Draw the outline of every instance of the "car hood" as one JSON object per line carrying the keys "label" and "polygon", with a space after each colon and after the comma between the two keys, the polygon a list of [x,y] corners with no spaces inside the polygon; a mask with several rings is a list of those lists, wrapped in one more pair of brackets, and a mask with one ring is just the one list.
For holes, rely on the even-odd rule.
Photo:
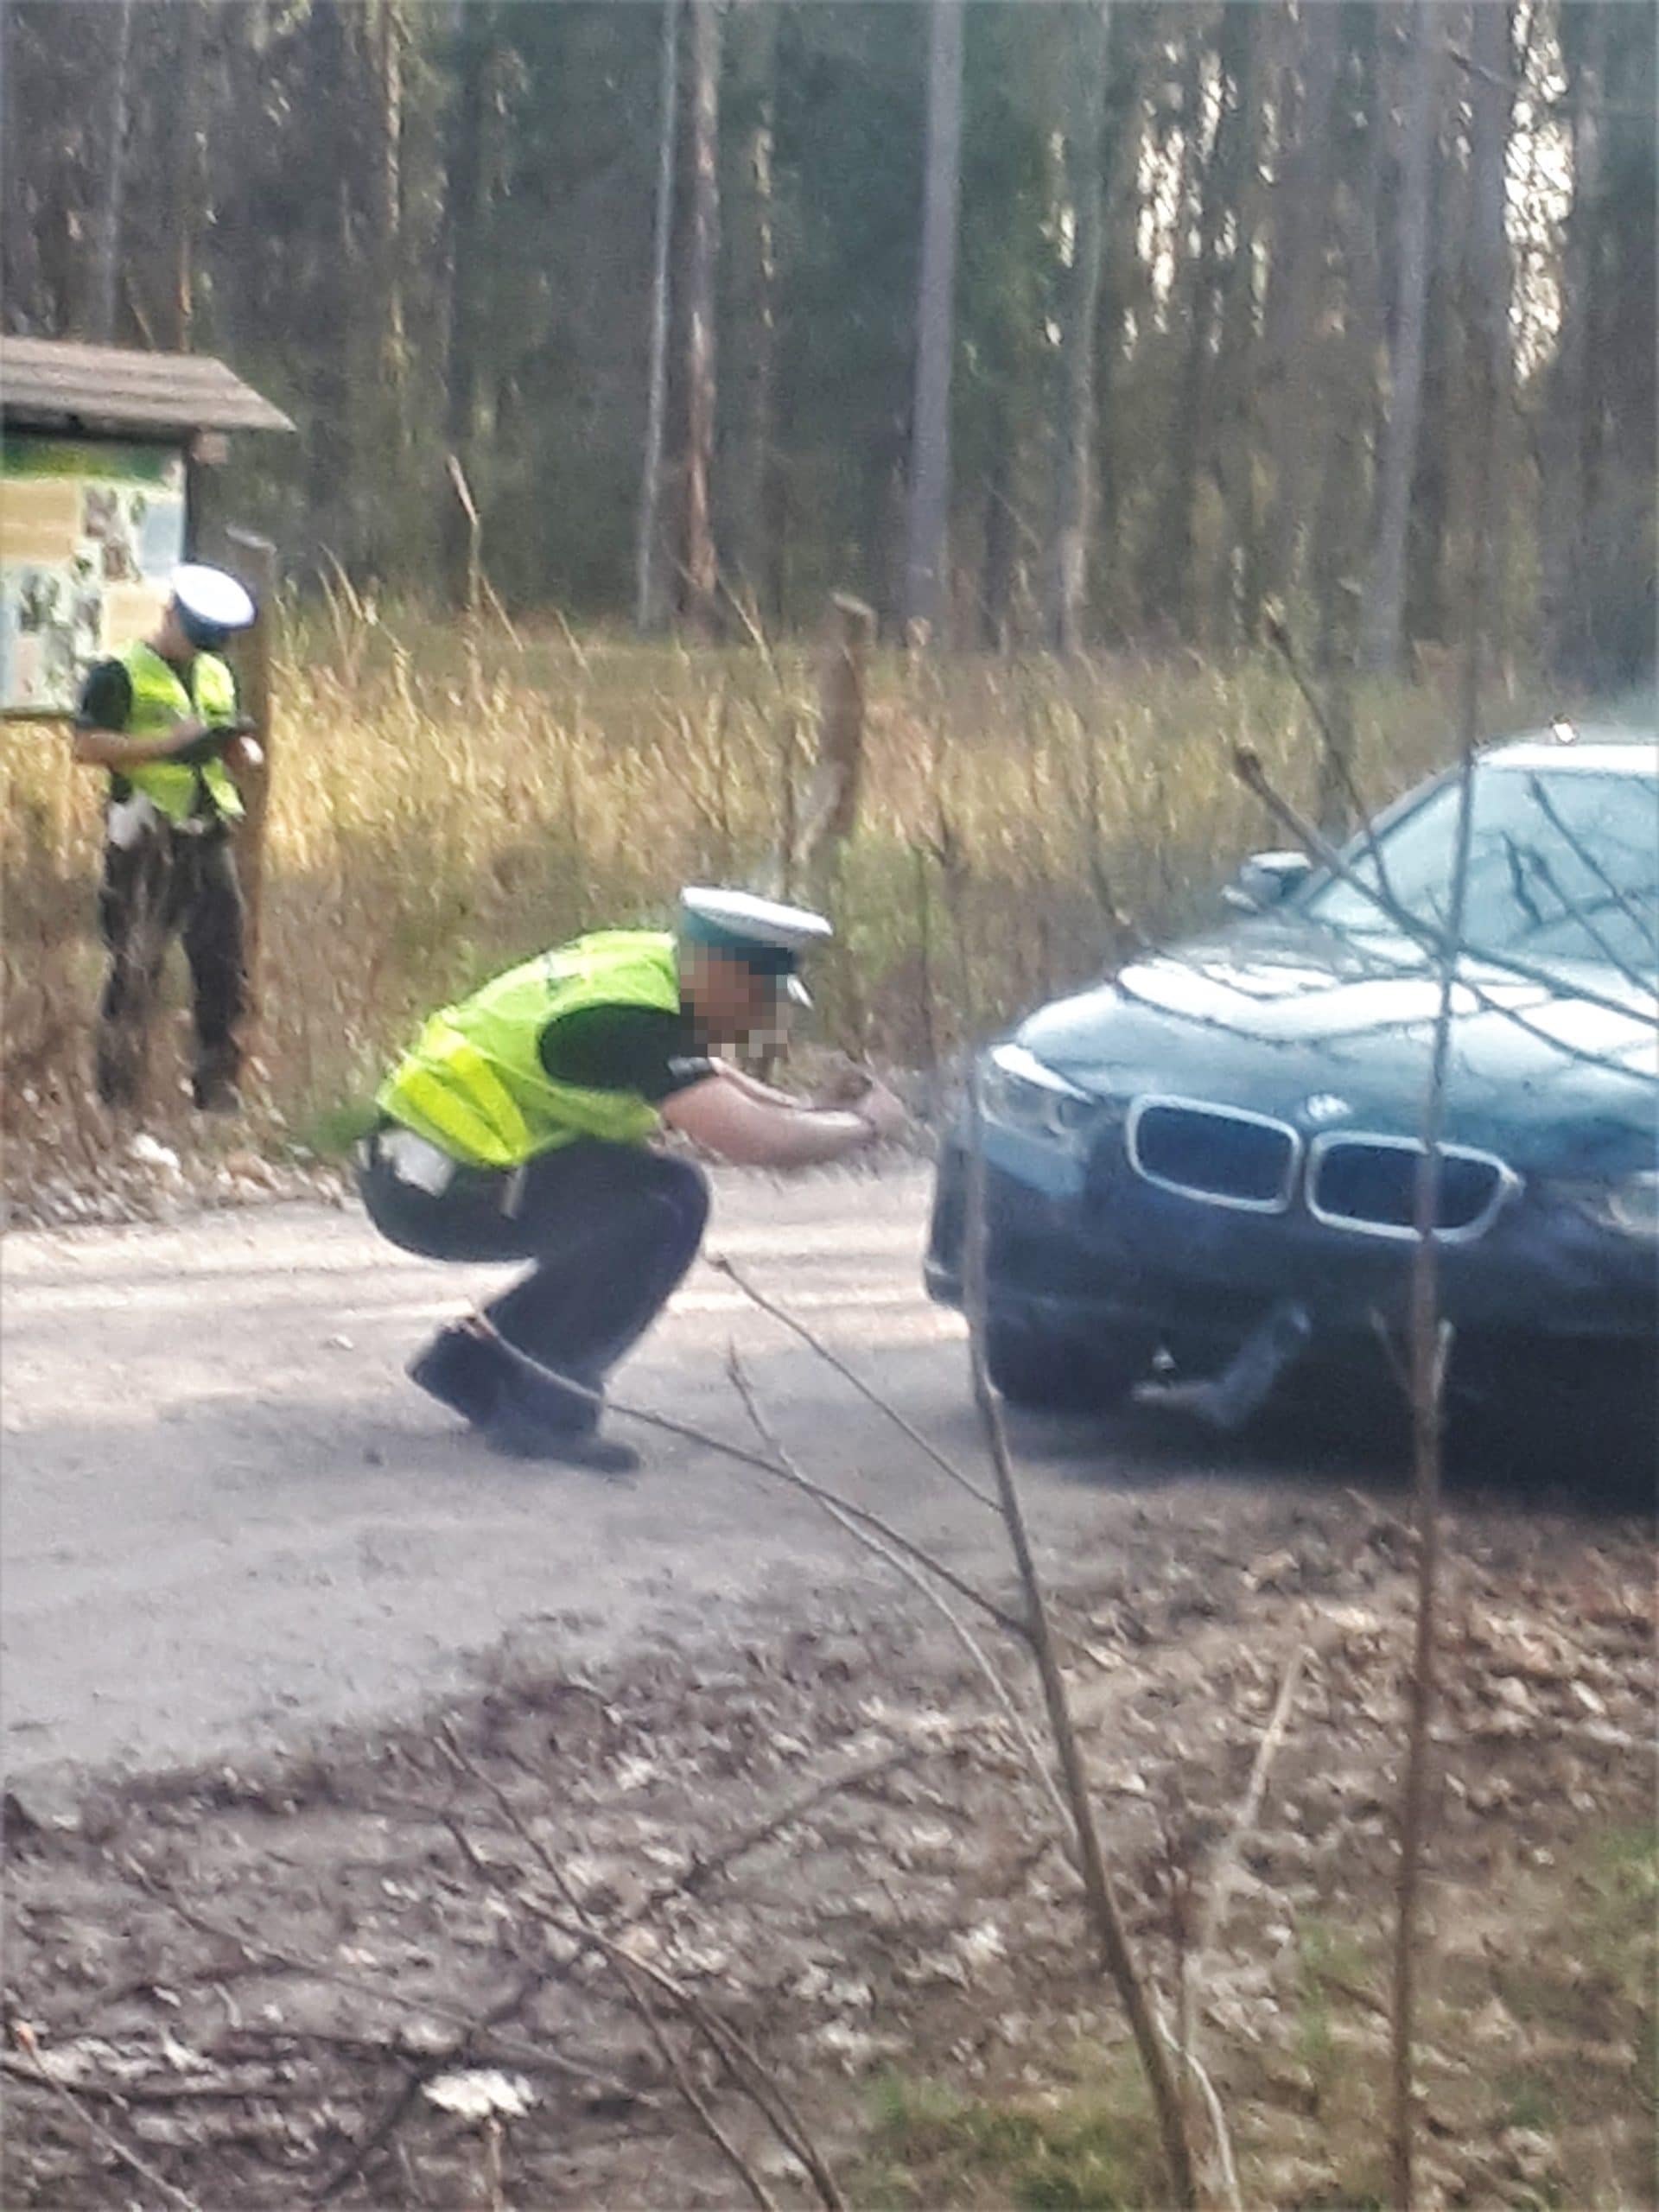
{"label": "car hood", "polygon": [[[1440,984],[1420,950],[1401,941],[1360,950],[1310,922],[1293,918],[1255,922],[1135,963],[1099,989],[1045,1008],[1020,1028],[1019,1042],[1080,1088],[1117,1097],[1154,1090],[1248,1107],[1311,1126],[1363,1126],[1410,1135],[1419,1126]],[[1659,1039],[1654,1027],[1655,1004],[1610,969],[1580,970],[1560,972],[1553,993],[1470,959],[1459,972],[1448,1078],[1448,1137],[1470,1143],[1503,1141],[1518,1161],[1616,1157],[1618,1165],[1651,1163],[1659,1108]],[[1628,1015],[1594,999],[1629,1003]]]}

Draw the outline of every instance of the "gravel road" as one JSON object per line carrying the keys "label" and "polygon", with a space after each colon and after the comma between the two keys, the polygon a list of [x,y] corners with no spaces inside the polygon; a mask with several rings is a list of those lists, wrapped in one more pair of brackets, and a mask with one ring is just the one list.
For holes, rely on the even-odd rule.
{"label": "gravel road", "polygon": [[[809,1613],[817,1592],[882,1573],[807,1502],[706,1452],[638,1429],[646,1463],[628,1484],[499,1462],[404,1381],[402,1363],[434,1323],[502,1276],[493,1269],[444,1269],[385,1247],[356,1211],[294,1204],[192,1217],[172,1225],[15,1235],[4,1260],[3,1727],[9,1773],[40,1784],[90,1769],[139,1770],[289,1747],[334,1723],[405,1718],[474,1674],[480,1657],[506,1635],[579,1664],[652,1638],[716,1628],[723,1610],[761,1605]],[[918,1282],[927,1181],[907,1169],[879,1174],[832,1172],[792,1181],[722,1175],[708,1250],[736,1259],[864,1370],[944,1449],[977,1466],[959,1322],[927,1305]],[[1003,1559],[995,1525],[833,1374],[704,1265],[622,1375],[624,1395],[746,1442],[753,1442],[724,1370],[728,1344],[737,1341],[781,1433],[805,1465],[960,1563],[994,1572]],[[1104,1428],[1027,1431],[1033,1522],[1055,1561],[1107,1550],[1152,1489],[1198,1517],[1299,1483],[1298,1471],[1204,1440],[1168,1417],[1140,1409]]]}

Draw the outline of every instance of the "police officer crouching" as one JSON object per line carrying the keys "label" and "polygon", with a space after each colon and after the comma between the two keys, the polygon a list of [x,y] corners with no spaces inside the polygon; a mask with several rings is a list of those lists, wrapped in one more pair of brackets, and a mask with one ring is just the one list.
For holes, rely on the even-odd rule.
{"label": "police officer crouching", "polygon": [[532,1269],[474,1318],[442,1329],[408,1370],[418,1385],[478,1427],[498,1451],[613,1472],[637,1464],[631,1448],[599,1435],[595,1407],[513,1357],[514,1351],[593,1392],[658,1313],[696,1255],[709,1211],[708,1179],[692,1161],[651,1147],[664,1125],[733,1162],[787,1169],[831,1161],[900,1129],[905,1111],[890,1092],[874,1085],[849,1108],[808,1106],[713,1057],[714,1049],[777,1034],[785,999],[805,997],[798,974],[801,951],[831,934],[823,917],[739,893],[691,888],[682,895],[678,931],[620,931],[589,935],[507,971],[467,1000],[434,1014],[378,1094],[382,1122],[365,1147],[359,1187],[376,1228],[404,1249],[468,1262],[531,1258]]}
{"label": "police officer crouching", "polygon": [[246,1007],[243,910],[231,843],[231,830],[245,810],[231,770],[256,765],[260,757],[248,723],[238,719],[234,678],[219,654],[231,635],[254,621],[254,602],[236,579],[215,569],[191,563],[176,570],[168,607],[153,636],[93,666],[85,680],[73,743],[76,761],[107,770],[110,779],[99,917],[111,962],[99,1013],[96,1086],[105,1103],[124,1109],[139,1104],[148,1036],[168,940],[180,934],[192,975],[196,1045],[192,1090],[198,1108],[213,1111],[236,1106],[240,1052],[235,1029]]}

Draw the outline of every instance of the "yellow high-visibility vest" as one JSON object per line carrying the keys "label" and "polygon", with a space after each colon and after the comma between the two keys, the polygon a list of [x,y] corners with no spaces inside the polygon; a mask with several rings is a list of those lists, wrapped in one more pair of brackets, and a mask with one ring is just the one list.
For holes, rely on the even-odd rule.
{"label": "yellow high-visibility vest", "polygon": [[622,1144],[645,1142],[660,1124],[658,1109],[639,1094],[584,1089],[550,1079],[540,1058],[540,1039],[550,1022],[595,1006],[635,1006],[678,1013],[681,1004],[677,943],[671,933],[631,931],[594,933],[508,970],[466,1000],[434,1014],[380,1090],[377,1102],[383,1112],[467,1165],[509,1170],[544,1152],[584,1137]]}
{"label": "yellow high-visibility vest", "polygon": [[[227,723],[235,718],[237,704],[234,680],[226,664],[213,655],[198,652],[191,666],[189,689],[176,670],[149,645],[141,643],[129,646],[117,657],[126,671],[131,685],[131,705],[124,734],[139,739],[164,735],[182,721],[196,719],[211,725]],[[117,772],[136,790],[141,791],[170,820],[182,822],[196,812],[200,779],[219,817],[230,822],[241,818],[245,808],[233,780],[220,759],[213,758],[199,766],[160,760]]]}

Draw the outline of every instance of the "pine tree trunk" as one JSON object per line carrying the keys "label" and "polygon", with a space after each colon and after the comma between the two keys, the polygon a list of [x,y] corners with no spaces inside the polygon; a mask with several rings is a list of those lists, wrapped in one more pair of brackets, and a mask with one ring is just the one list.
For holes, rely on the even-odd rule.
{"label": "pine tree trunk", "polygon": [[1221,187],[1232,217],[1232,244],[1221,287],[1211,437],[1212,468],[1227,518],[1212,595],[1211,626],[1224,643],[1236,637],[1253,644],[1260,635],[1262,584],[1252,414],[1253,365],[1256,350],[1255,256],[1262,213],[1261,172],[1264,117],[1262,12],[1252,0],[1227,0],[1224,39],[1230,76],[1235,87],[1232,135]]}
{"label": "pine tree trunk", "polygon": [[684,288],[685,310],[686,456],[684,471],[683,608],[690,623],[710,639],[719,634],[719,570],[710,508],[717,415],[716,288],[720,214],[718,170],[721,0],[690,0],[690,95],[689,104],[692,194]]}
{"label": "pine tree trunk", "polygon": [[206,195],[204,130],[206,116],[203,0],[175,0],[171,11],[177,40],[170,57],[171,76],[165,111],[169,119],[164,143],[163,203],[158,289],[162,309],[156,333],[162,346],[179,352],[191,351],[195,315],[196,253]]}
{"label": "pine tree trunk", "polygon": [[950,493],[950,388],[955,337],[955,277],[958,230],[963,102],[963,0],[930,0],[930,40],[923,234],[918,287],[904,609],[906,629],[919,628],[943,643],[948,613],[948,530]]}
{"label": "pine tree trunk", "polygon": [[[449,309],[443,429],[447,450],[474,484],[478,385],[486,281],[484,262],[487,226],[488,112],[496,31],[491,0],[467,0],[459,11],[454,91],[446,132],[446,213],[450,262]],[[456,607],[467,603],[471,568],[472,534],[467,518],[445,478],[442,491],[444,574],[448,598]]]}
{"label": "pine tree trunk", "polygon": [[[1099,607],[1114,627],[1125,627],[1134,593],[1123,558],[1122,515],[1126,493],[1135,479],[1139,456],[1118,426],[1114,407],[1116,379],[1125,365],[1125,338],[1131,321],[1141,327],[1152,311],[1151,288],[1137,245],[1141,205],[1138,181],[1142,172],[1148,128],[1148,106],[1135,78],[1133,57],[1128,55],[1110,84],[1125,87],[1125,98],[1109,102],[1103,165],[1103,251],[1094,353],[1093,477],[1096,589]],[[1120,30],[1134,18],[1120,18]]]}
{"label": "pine tree trunk", "polygon": [[1332,109],[1341,48],[1343,8],[1319,0],[1301,14],[1299,88],[1294,137],[1283,156],[1273,194],[1270,273],[1265,316],[1265,350],[1272,386],[1268,410],[1274,491],[1265,546],[1263,594],[1286,604],[1300,584],[1306,525],[1307,463],[1319,386],[1319,314],[1324,289],[1324,251],[1330,212],[1332,160]]}
{"label": "pine tree trunk", "polygon": [[105,130],[103,199],[100,215],[93,309],[94,334],[105,344],[116,341],[130,124],[131,56],[135,0],[119,0],[114,16],[114,51],[111,70],[108,116]]}
{"label": "pine tree trunk", "polygon": [[657,626],[661,619],[659,521],[667,392],[671,248],[675,223],[674,181],[678,124],[678,65],[680,0],[662,0],[656,188],[646,417],[635,550],[635,627],[643,635]]}
{"label": "pine tree trunk", "polygon": [[1109,33],[1109,0],[1090,0],[1076,26],[1077,46],[1068,73],[1070,104],[1065,141],[1065,182],[1075,222],[1074,251],[1061,334],[1061,395],[1057,428],[1053,531],[1049,555],[1045,614],[1049,642],[1059,653],[1074,654],[1083,644],[1094,500],[1095,361],[1103,251],[1103,124]]}
{"label": "pine tree trunk", "polygon": [[314,554],[322,567],[336,560],[350,571],[358,556],[356,447],[357,420],[353,391],[353,324],[359,276],[353,171],[357,148],[353,41],[355,23],[342,9],[324,6],[306,17],[304,93],[315,185],[306,203],[310,215],[309,378],[306,460],[308,515]]}
{"label": "pine tree trunk", "polygon": [[1551,664],[1573,674],[1584,666],[1591,655],[1590,623],[1580,581],[1589,570],[1588,524],[1593,509],[1599,460],[1598,435],[1591,400],[1594,379],[1595,245],[1601,183],[1608,10],[1594,6],[1586,11],[1583,52],[1571,73],[1571,103],[1573,191],[1566,226],[1560,275],[1560,327],[1548,405],[1539,530],[1544,574],[1543,610]]}
{"label": "pine tree trunk", "polygon": [[1483,382],[1492,392],[1497,411],[1491,431],[1492,486],[1488,556],[1487,640],[1495,661],[1501,666],[1508,646],[1509,499],[1506,465],[1512,442],[1509,435],[1514,396],[1514,374],[1510,321],[1512,276],[1506,224],[1507,155],[1511,118],[1510,0],[1482,0],[1471,9],[1471,57],[1474,65],[1469,86],[1471,221],[1467,247],[1467,288],[1471,334],[1486,358]]}
{"label": "pine tree trunk", "polygon": [[728,91],[739,144],[733,188],[728,195],[726,232],[733,269],[732,327],[726,353],[728,379],[735,374],[736,395],[731,464],[726,474],[728,547],[735,572],[766,619],[778,620],[772,445],[776,374],[776,245],[774,232],[773,175],[777,54],[780,15],[775,0],[738,0],[728,32],[732,60]]}
{"label": "pine tree trunk", "polygon": [[1411,494],[1416,466],[1422,394],[1431,255],[1429,224],[1441,50],[1445,29],[1440,0],[1416,0],[1406,73],[1396,283],[1396,325],[1391,354],[1390,398],[1379,465],[1375,538],[1367,587],[1362,648],[1363,664],[1373,673],[1394,673],[1401,661]]}
{"label": "pine tree trunk", "polygon": [[365,504],[363,553],[367,567],[379,575],[395,557],[400,518],[391,487],[401,479],[406,442],[406,360],[402,273],[403,22],[401,0],[374,0],[359,13],[361,109],[367,122],[362,181],[363,255],[368,276],[354,397],[359,424],[357,443],[368,480],[387,487],[371,491]]}
{"label": "pine tree trunk", "polygon": [[403,49],[405,32],[400,0],[376,0],[371,29],[372,149],[368,177],[368,216],[374,279],[374,335],[377,373],[382,383],[395,431],[401,429],[405,366],[405,340],[402,275]]}
{"label": "pine tree trunk", "polygon": [[14,6],[0,4],[0,146],[5,159],[4,190],[0,193],[0,220],[3,225],[3,327],[14,333],[41,333],[48,321],[43,295],[41,240],[43,210],[49,206],[50,195],[40,191],[38,174],[31,171],[29,157],[31,144],[23,125],[26,112],[24,31]]}
{"label": "pine tree trunk", "polygon": [[1316,813],[1321,829],[1338,843],[1351,829],[1356,679],[1361,626],[1368,506],[1367,461],[1382,340],[1383,291],[1377,232],[1386,169],[1392,78],[1378,50],[1387,20],[1364,10],[1349,20],[1352,45],[1347,60],[1362,79],[1355,103],[1364,117],[1363,143],[1344,149],[1333,212],[1333,235],[1341,260],[1340,334],[1330,345],[1325,372],[1328,424],[1312,531],[1310,585],[1314,616],[1314,664],[1324,701],[1325,728],[1319,757]]}
{"label": "pine tree trunk", "polygon": [[1195,630],[1194,510],[1202,457],[1210,441],[1211,401],[1222,234],[1228,207],[1234,139],[1239,126],[1238,17],[1235,11],[1225,21],[1219,54],[1221,110],[1208,159],[1203,150],[1202,48],[1193,40],[1185,105],[1198,217],[1197,245],[1190,280],[1186,344],[1168,429],[1166,495],[1151,567],[1150,600],[1154,620],[1171,622],[1184,638]]}
{"label": "pine tree trunk", "polygon": [[980,620],[981,644],[992,652],[1005,652],[1010,642],[1014,586],[1017,564],[1018,531],[1013,501],[1016,487],[1017,417],[1006,391],[998,401],[985,493]]}

